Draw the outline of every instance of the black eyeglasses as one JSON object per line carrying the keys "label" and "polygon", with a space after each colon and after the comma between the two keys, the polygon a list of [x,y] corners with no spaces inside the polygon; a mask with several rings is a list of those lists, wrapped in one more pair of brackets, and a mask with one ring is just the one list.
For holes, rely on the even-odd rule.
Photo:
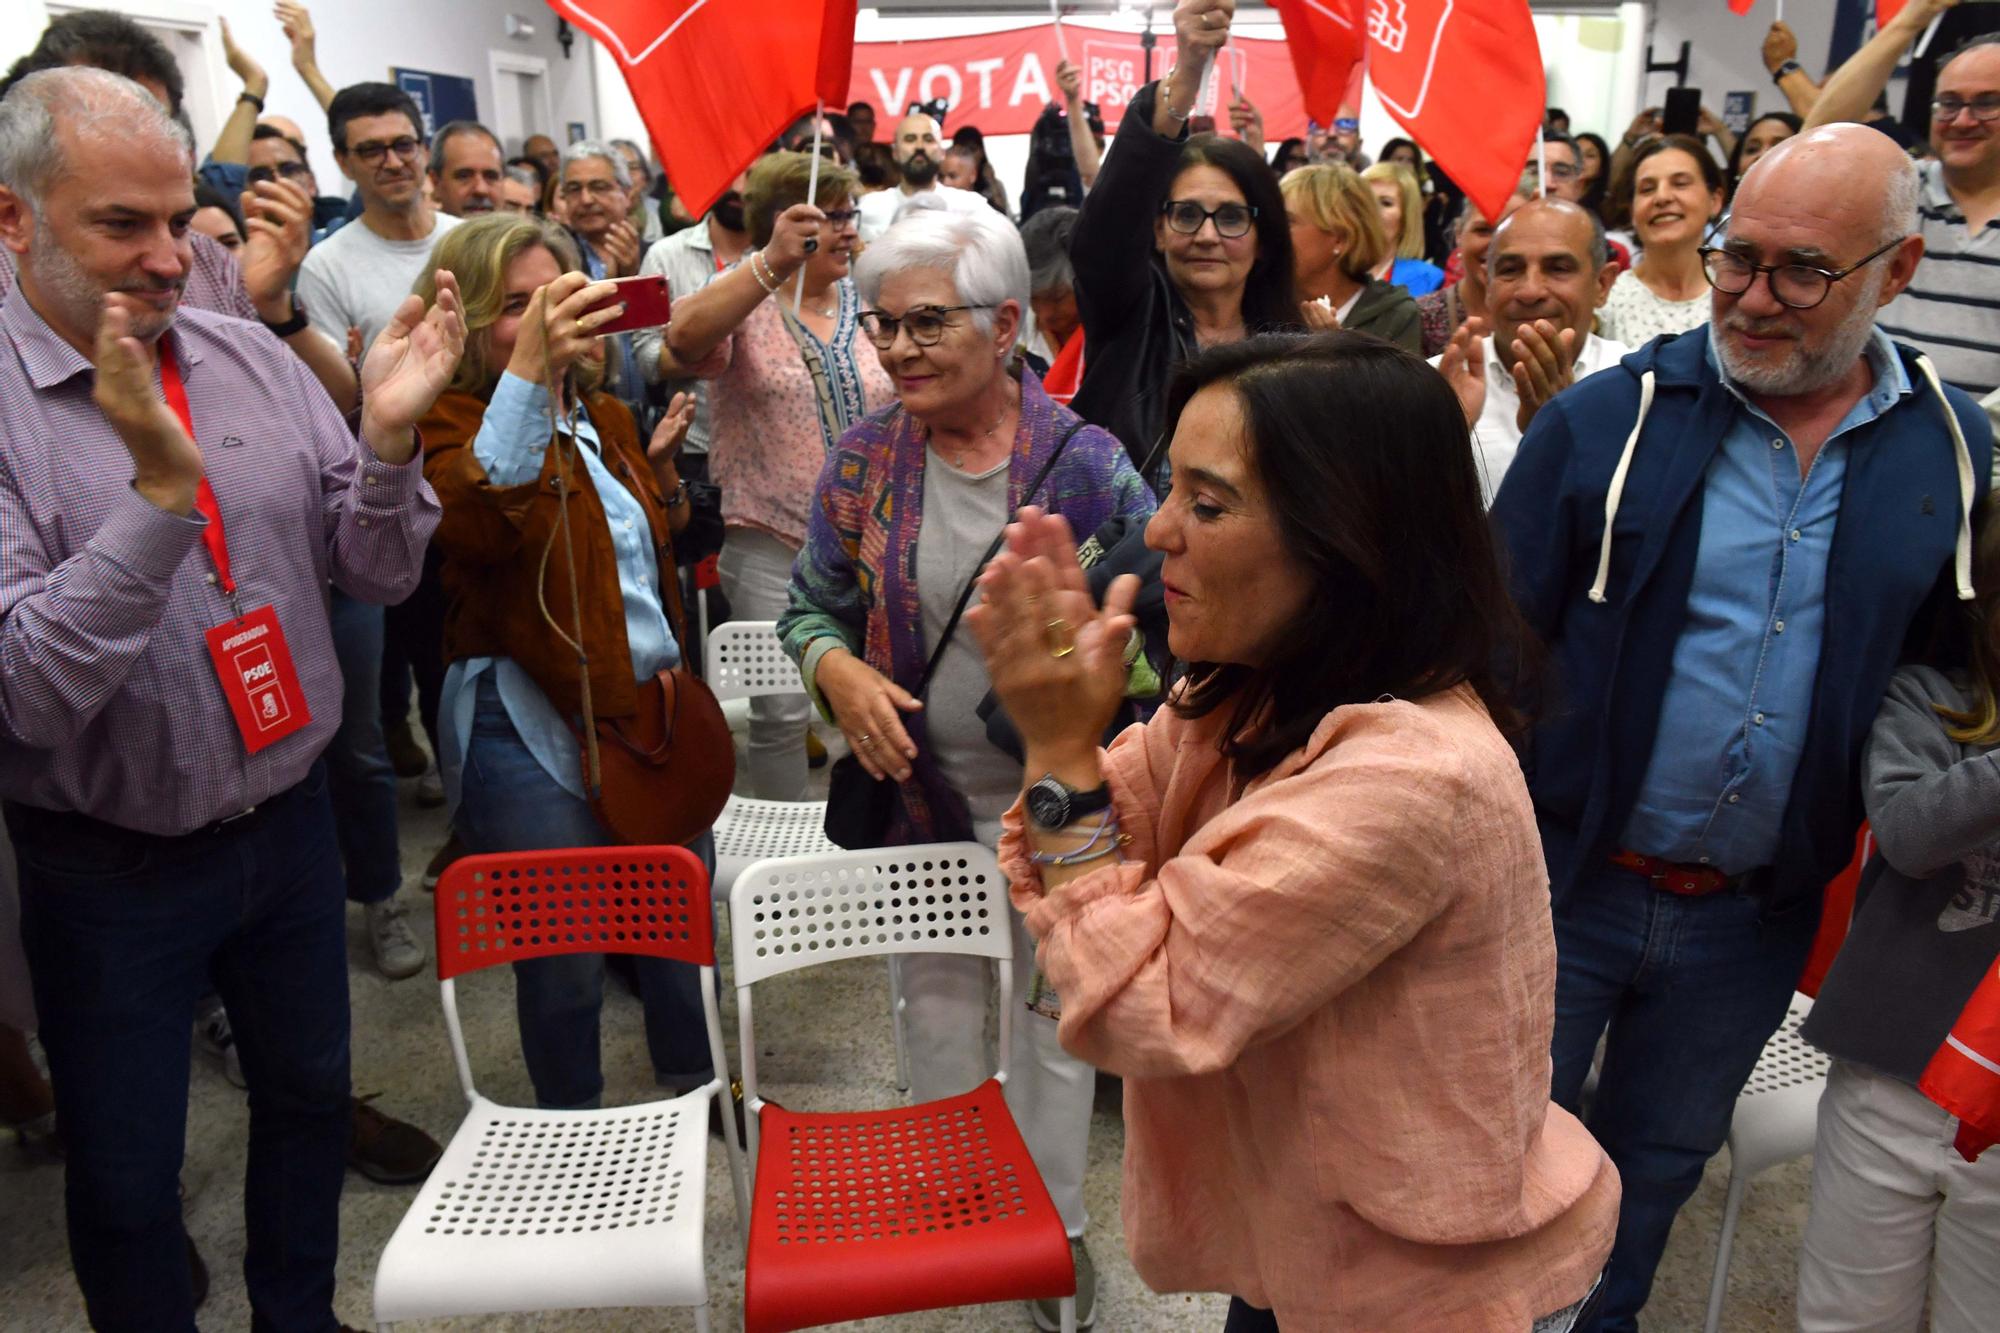
{"label": "black eyeglasses", "polygon": [[1975,120],[1984,123],[2000,119],[2000,94],[1983,94],[1970,100],[1963,99],[1953,95],[1940,96],[1931,103],[1933,119],[1939,122],[1948,122],[1955,119],[1961,111],[1969,112]]}
{"label": "black eyeglasses", "polygon": [[250,168],[245,175],[249,183],[267,182],[280,178],[292,181],[302,180],[310,174],[309,166],[301,162],[290,161],[278,164],[275,168],[264,166]]}
{"label": "black eyeglasses", "polygon": [[887,350],[893,346],[900,331],[907,331],[913,343],[923,348],[938,344],[951,322],[949,316],[957,312],[992,309],[991,303],[982,305],[934,306],[917,306],[899,317],[875,310],[864,311],[857,317],[862,329],[879,350]]}
{"label": "black eyeglasses", "polygon": [[375,141],[364,142],[348,150],[348,155],[370,165],[380,164],[388,153],[393,152],[399,159],[413,160],[423,146],[422,141],[412,136],[403,136],[387,142]]}
{"label": "black eyeglasses", "polygon": [[1212,220],[1218,235],[1226,239],[1240,238],[1249,232],[1259,212],[1255,206],[1235,202],[1224,203],[1213,209],[1206,209],[1199,202],[1191,200],[1167,200],[1162,203],[1160,210],[1172,230],[1185,235],[1194,235],[1200,232],[1204,224]]}
{"label": "black eyeglasses", "polygon": [[837,230],[854,223],[860,214],[860,210],[853,208],[833,210],[823,210],[823,216],[825,221]]}
{"label": "black eyeglasses", "polygon": [[1814,308],[1826,299],[1834,283],[1857,271],[1898,246],[1907,238],[1898,236],[1860,260],[1842,269],[1831,271],[1800,263],[1773,265],[1762,264],[1730,251],[1706,246],[1699,250],[1706,278],[1712,287],[1727,294],[1739,295],[1749,290],[1759,274],[1768,274],[1772,296],[1787,307],[1802,310]]}

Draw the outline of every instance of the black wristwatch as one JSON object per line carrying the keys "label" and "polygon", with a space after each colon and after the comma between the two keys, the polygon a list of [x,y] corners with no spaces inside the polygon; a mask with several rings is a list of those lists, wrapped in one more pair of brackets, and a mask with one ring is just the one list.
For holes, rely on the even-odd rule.
{"label": "black wristwatch", "polygon": [[309,322],[304,306],[295,293],[291,299],[293,307],[293,312],[290,318],[280,323],[262,321],[267,329],[276,336],[282,339],[298,333],[307,328]]}
{"label": "black wristwatch", "polygon": [[1102,784],[1088,791],[1080,791],[1064,783],[1052,774],[1048,774],[1027,788],[1026,801],[1031,818],[1037,827],[1049,831],[1059,830],[1088,815],[1108,809],[1112,803],[1108,785]]}
{"label": "black wristwatch", "polygon": [[1793,73],[1802,71],[1803,67],[1796,59],[1786,59],[1772,73],[1772,79],[1775,85],[1781,83],[1784,78]]}

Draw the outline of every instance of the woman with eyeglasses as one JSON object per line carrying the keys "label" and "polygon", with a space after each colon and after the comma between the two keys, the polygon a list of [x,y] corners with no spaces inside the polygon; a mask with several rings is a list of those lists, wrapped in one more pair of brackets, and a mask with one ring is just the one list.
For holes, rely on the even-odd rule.
{"label": "woman with eyeglasses", "polygon": [[[1015,509],[1028,502],[1062,513],[1086,536],[1115,515],[1143,521],[1155,506],[1116,437],[1051,401],[1016,352],[1031,285],[1025,250],[1015,228],[990,210],[964,215],[929,210],[907,215],[868,248],[856,271],[865,327],[896,390],[896,407],[867,417],[844,436],[813,489],[810,534],[792,572],[790,601],[778,629],[823,714],[836,723],[868,776],[897,784],[885,841],[897,845],[975,838],[990,847],[1023,779],[1021,760],[993,745],[977,708],[990,689],[981,656],[955,614]],[[1071,1237],[1080,1244],[1085,1221],[1082,1193],[1093,1084],[1090,1068],[1061,1051],[1051,1018],[1017,1013],[1007,1098]],[[991,1073],[982,1038],[990,988],[981,959],[915,954],[901,963],[912,1095],[925,1100],[967,1092]],[[1027,1000],[1034,953],[1015,915],[1014,994]],[[1090,1323],[1088,1256],[1079,1254],[1078,1326]],[[1042,1329],[1056,1329],[1056,1304],[1034,1314]]]}
{"label": "woman with eyeglasses", "polygon": [[[720,487],[725,536],[718,572],[735,617],[773,621],[785,610],[793,563],[807,537],[814,485],[832,448],[848,430],[893,397],[889,378],[863,339],[850,269],[859,238],[852,169],[821,159],[815,196],[807,199],[814,159],[809,154],[782,152],[765,155],[751,169],[744,190],[744,210],[754,249],[703,289],[677,302],[660,351],[662,375],[711,379],[711,479]],[[809,706],[803,697],[779,695],[752,700],[748,764],[753,792],[762,799],[801,800],[806,795]]]}
{"label": "woman with eyeglasses", "polygon": [[1699,141],[1687,135],[1669,135],[1639,147],[1632,160],[1632,222],[1642,249],[1633,267],[1619,274],[1598,314],[1600,336],[1636,349],[1657,336],[1682,334],[1709,321],[1711,300],[1699,249],[1724,204],[1723,176],[1714,159]]}
{"label": "woman with eyeglasses", "polygon": [[1073,405],[1080,415],[1115,432],[1142,469],[1158,488],[1166,386],[1175,367],[1204,348],[1241,340],[1260,331],[1300,326],[1290,233],[1276,178],[1260,154],[1239,140],[1187,133],[1206,71],[1227,38],[1235,0],[1179,0],[1174,12],[1178,62],[1165,78],[1140,89],[1128,107],[1096,183],[1084,201],[1071,246],[1089,361]]}

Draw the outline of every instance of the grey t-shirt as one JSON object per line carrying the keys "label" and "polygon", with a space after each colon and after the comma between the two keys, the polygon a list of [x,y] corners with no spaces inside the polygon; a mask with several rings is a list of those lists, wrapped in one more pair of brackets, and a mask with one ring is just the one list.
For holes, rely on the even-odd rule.
{"label": "grey t-shirt", "polygon": [[2000,749],[1954,742],[1933,704],[1964,711],[1973,703],[1964,683],[1929,667],[1910,666],[1896,672],[1864,749],[1861,787],[1877,850],[1863,871],[1852,925],[1803,1029],[1804,1036],[1830,1054],[1913,1084],[1949,1032],[1973,990],[2000,954]]}
{"label": "grey t-shirt", "polygon": [[[1009,519],[1007,461],[977,476],[954,468],[933,449],[926,452],[922,518],[916,548],[916,571],[926,654],[934,650],[965,585],[977,572],[981,559]],[[987,741],[985,726],[975,710],[991,687],[982,655],[962,621],[945,650],[925,698],[924,720],[930,744],[944,777],[967,803],[978,842],[991,846],[997,839],[1001,814],[1017,799],[1022,777],[1019,764]]]}
{"label": "grey t-shirt", "polygon": [[331,337],[337,346],[346,349],[348,327],[360,327],[364,355],[426,269],[436,242],[447,230],[460,224],[460,219],[436,211],[435,224],[427,238],[409,241],[389,240],[372,231],[363,218],[342,227],[309,251],[301,267],[296,289],[312,326]]}

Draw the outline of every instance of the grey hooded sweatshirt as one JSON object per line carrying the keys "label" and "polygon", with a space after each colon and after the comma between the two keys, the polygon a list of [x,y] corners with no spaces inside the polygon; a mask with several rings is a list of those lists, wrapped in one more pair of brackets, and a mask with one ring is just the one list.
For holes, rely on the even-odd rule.
{"label": "grey hooded sweatshirt", "polygon": [[2000,954],[2000,747],[1970,747],[1951,740],[1934,704],[1962,710],[1973,702],[1964,681],[1925,666],[1898,669],[1863,752],[1863,798],[1877,848],[1861,875],[1853,924],[1802,1032],[1827,1053],[1913,1084],[1947,1035],[1975,987]]}

